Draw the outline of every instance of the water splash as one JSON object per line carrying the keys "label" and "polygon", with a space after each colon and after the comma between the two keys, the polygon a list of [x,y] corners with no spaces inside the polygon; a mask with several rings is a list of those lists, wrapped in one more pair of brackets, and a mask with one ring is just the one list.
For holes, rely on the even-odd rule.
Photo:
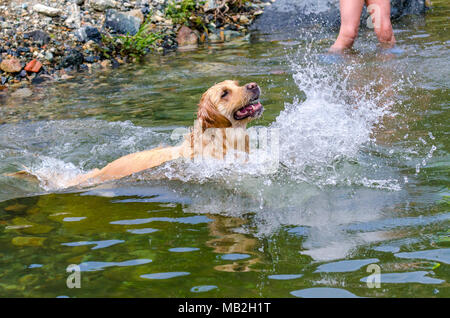
{"label": "water splash", "polygon": [[0,174],[21,170],[25,170],[38,178],[43,189],[47,191],[51,191],[64,189],[69,181],[75,176],[96,167],[102,166],[116,158],[134,152],[155,147],[162,143],[166,143],[167,134],[159,132],[154,129],[136,126],[130,122],[109,122],[92,119],[78,119],[74,120],[55,120],[43,122],[34,122],[20,125],[8,124],[0,126],[0,157],[2,161],[0,168]]}
{"label": "water splash", "polygon": [[[251,154],[247,164],[232,161],[204,160],[200,162],[178,160],[138,175],[137,180],[163,178],[201,184],[214,182],[231,189],[241,188],[248,180],[259,179],[256,183],[261,184],[260,188],[272,188],[266,184],[273,182],[304,182],[321,187],[329,185],[358,186],[392,190],[400,190],[400,178],[386,172],[386,166],[370,153],[376,145],[374,135],[381,126],[384,117],[396,115],[390,109],[394,101],[392,95],[398,88],[398,82],[392,81],[386,85],[385,78],[372,78],[363,64],[355,63],[351,60],[335,65],[321,64],[317,54],[310,45],[306,52],[289,56],[294,81],[303,95],[295,96],[292,102],[285,102],[285,108],[268,128],[279,132],[279,156],[278,169],[274,170],[270,151],[259,151]],[[46,147],[28,166],[30,172],[38,176],[44,189],[49,190],[61,189],[69,179],[78,173],[102,166],[122,155],[171,143],[168,133],[135,126],[129,122],[110,123],[97,120],[74,120],[70,121],[52,121],[29,126],[24,132],[8,134],[12,137],[3,144],[18,143],[15,138],[21,134],[20,139],[29,138],[34,141],[26,152],[31,153],[39,148]]]}

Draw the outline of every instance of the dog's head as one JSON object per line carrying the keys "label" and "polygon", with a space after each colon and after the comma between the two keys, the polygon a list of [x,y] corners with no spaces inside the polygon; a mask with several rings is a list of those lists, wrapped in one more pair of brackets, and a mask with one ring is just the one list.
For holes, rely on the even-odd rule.
{"label": "dog's head", "polygon": [[211,87],[203,94],[199,104],[197,118],[200,122],[203,129],[212,128],[240,127],[245,128],[246,124],[252,120],[259,117],[262,113],[264,109],[258,100],[260,95],[260,87],[255,83],[249,83],[239,87],[238,81],[226,80]]}

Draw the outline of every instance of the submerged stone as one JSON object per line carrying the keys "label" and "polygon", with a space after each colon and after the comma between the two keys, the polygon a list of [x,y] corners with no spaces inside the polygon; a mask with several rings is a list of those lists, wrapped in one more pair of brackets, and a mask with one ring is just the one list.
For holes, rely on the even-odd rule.
{"label": "submerged stone", "polygon": [[15,237],[12,239],[12,243],[13,245],[23,247],[23,246],[36,247],[43,246],[43,244],[45,240],[45,238],[41,237],[29,237],[17,236],[19,237]]}
{"label": "submerged stone", "polygon": [[10,226],[10,229],[15,229],[19,230],[24,233],[29,234],[42,234],[50,232],[53,228],[52,227],[48,225],[31,222],[25,218],[21,217],[17,217],[13,219],[13,226]]}
{"label": "submerged stone", "polygon": [[32,95],[32,91],[28,88],[21,88],[12,93],[11,96],[17,98],[24,98],[28,97]]}

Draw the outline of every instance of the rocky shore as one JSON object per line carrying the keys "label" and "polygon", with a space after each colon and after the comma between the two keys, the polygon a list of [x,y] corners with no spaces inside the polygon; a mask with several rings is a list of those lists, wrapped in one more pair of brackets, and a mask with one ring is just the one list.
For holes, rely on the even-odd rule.
{"label": "rocky shore", "polygon": [[163,54],[172,50],[194,48],[205,43],[217,43],[229,41],[234,38],[246,36],[250,25],[257,15],[262,14],[265,7],[271,5],[274,0],[143,0],[0,0],[0,92],[15,88],[23,88],[30,84],[39,84],[45,81],[70,78],[75,72],[114,67],[127,62],[133,61],[147,54]]}
{"label": "rocky shore", "polygon": [[[23,97],[31,93],[27,86],[60,79],[68,79],[78,72],[90,72],[107,68],[114,68],[122,64],[134,61],[148,54],[165,54],[170,51],[192,49],[205,44],[226,42],[237,38],[249,36],[249,30],[256,30],[265,34],[298,30],[298,26],[319,25],[330,28],[339,26],[339,17],[338,0],[314,0],[302,1],[280,0],[68,0],[0,0],[0,96],[12,92]],[[423,14],[427,8],[431,6],[429,0],[391,0],[392,19],[411,14]],[[366,12],[361,19],[366,19]]]}

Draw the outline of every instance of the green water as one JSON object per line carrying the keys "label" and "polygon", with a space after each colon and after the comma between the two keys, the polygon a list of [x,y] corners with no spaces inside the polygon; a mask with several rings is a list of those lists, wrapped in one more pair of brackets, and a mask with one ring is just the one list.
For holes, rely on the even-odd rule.
{"label": "green water", "polygon": [[[435,8],[424,17],[406,17],[394,25],[400,54],[380,53],[371,30],[362,30],[353,52],[332,63],[322,55],[337,34],[310,30],[277,38],[254,34],[250,42],[242,41],[163,56],[152,56],[141,64],[128,66],[102,73],[84,74],[66,82],[36,88],[32,96],[26,99],[1,97],[0,116],[0,297],[286,297],[326,295],[372,297],[449,297],[450,262],[449,233],[449,65],[448,6],[447,1],[433,1]],[[276,172],[262,173],[251,166],[228,167],[177,162],[122,180],[86,189],[63,189],[59,183],[64,176],[101,166],[124,154],[176,142],[170,138],[173,128],[192,126],[197,102],[204,91],[214,83],[231,78],[243,83],[254,81],[261,85],[264,116],[251,126],[277,128],[280,132],[280,164]],[[23,164],[42,179],[40,184],[2,175],[22,169]],[[380,288],[367,288],[366,279],[369,264],[378,264],[381,273]],[[79,265],[81,270],[81,288],[67,288],[69,264]]]}

